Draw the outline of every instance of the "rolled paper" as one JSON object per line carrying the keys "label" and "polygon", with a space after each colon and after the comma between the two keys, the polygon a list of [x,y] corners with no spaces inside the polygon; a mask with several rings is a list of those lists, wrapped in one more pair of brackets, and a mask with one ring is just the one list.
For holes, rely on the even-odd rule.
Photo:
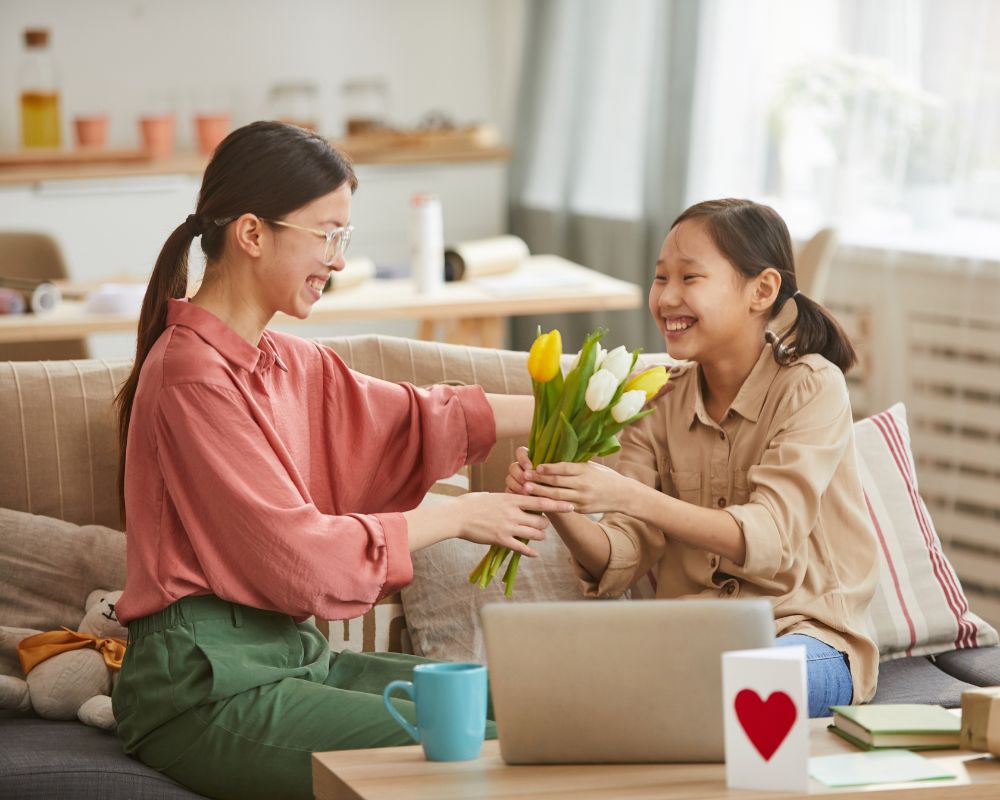
{"label": "rolled paper", "polygon": [[518,269],[529,254],[529,250],[525,242],[517,236],[507,235],[488,239],[474,240],[453,245],[445,250],[445,271],[446,281],[462,280],[514,271]]}
{"label": "rolled paper", "polygon": [[961,698],[962,720],[960,743],[963,749],[985,752],[990,752],[995,755],[1000,755],[1000,687],[987,687],[964,691]]}
{"label": "rolled paper", "polygon": [[30,294],[28,305],[31,311],[36,314],[48,313],[54,310],[58,306],[61,301],[61,294],[59,289],[52,283],[45,282],[38,284]]}
{"label": "rolled paper", "polygon": [[6,277],[0,276],[0,287],[11,289],[20,293],[24,299],[27,309],[36,314],[48,313],[55,309],[61,301],[61,293],[58,287],[49,281],[26,278]]}
{"label": "rolled paper", "polygon": [[19,314],[25,312],[27,307],[27,303],[23,295],[19,291],[8,288],[0,288],[0,314]]}
{"label": "rolled paper", "polygon": [[341,290],[362,284],[375,277],[376,271],[375,263],[370,259],[363,257],[348,259],[341,271],[331,273],[328,288],[329,292]]}

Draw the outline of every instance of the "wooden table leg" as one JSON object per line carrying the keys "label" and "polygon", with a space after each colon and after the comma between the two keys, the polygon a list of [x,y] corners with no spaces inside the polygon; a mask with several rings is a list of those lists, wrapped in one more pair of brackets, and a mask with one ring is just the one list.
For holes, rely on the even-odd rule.
{"label": "wooden table leg", "polygon": [[441,341],[449,343],[488,348],[501,349],[504,345],[505,317],[463,317],[454,320],[440,321],[440,326],[434,320],[421,320],[418,327],[418,338],[427,341]]}
{"label": "wooden table leg", "polygon": [[423,319],[419,321],[417,335],[418,339],[426,341],[436,341],[436,325],[434,320]]}
{"label": "wooden table leg", "polygon": [[485,317],[479,319],[480,333],[480,346],[487,348],[500,349],[504,348],[505,320],[501,317]]}

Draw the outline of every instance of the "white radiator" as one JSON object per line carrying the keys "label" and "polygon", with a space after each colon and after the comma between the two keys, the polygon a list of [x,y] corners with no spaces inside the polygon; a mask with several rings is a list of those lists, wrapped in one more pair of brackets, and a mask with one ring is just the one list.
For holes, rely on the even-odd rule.
{"label": "white radiator", "polygon": [[925,499],[946,552],[959,575],[973,611],[1000,627],[1000,263],[942,261],[900,254],[892,258],[870,251],[847,248],[839,252],[829,284],[828,304],[853,339],[862,363],[848,376],[856,419],[875,413],[900,400],[906,404],[921,493]]}

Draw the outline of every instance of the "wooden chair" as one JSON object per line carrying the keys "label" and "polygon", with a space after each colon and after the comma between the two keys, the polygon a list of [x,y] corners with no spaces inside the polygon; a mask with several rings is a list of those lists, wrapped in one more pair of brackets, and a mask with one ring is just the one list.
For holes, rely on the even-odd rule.
{"label": "wooden chair", "polygon": [[798,287],[805,295],[817,302],[824,303],[829,275],[838,242],[838,235],[834,228],[823,228],[804,244],[796,257],[795,268]]}
{"label": "wooden chair", "polygon": [[[15,231],[11,232],[0,232],[0,276],[36,279],[60,280],[68,277],[67,268],[58,245],[52,237],[44,233]],[[81,359],[89,357],[86,340],[82,338],[41,342],[8,343],[0,344],[0,361],[19,361]]]}

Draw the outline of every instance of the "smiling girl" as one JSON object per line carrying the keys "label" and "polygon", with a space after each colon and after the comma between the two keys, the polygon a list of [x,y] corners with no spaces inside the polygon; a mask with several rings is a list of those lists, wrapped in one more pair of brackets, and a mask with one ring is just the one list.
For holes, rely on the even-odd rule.
{"label": "smiling girl", "polygon": [[[686,210],[673,224],[661,248],[649,294],[649,309],[672,357],[690,362],[673,377],[674,390],[655,401],[658,410],[624,432],[617,471],[592,463],[539,465],[534,471],[523,448],[507,479],[508,491],[572,502],[579,513],[549,514],[555,528],[569,547],[588,596],[618,596],[653,568],[659,597],[768,598],[773,605],[778,645],[806,645],[810,716],[827,716],[829,705],[868,701],[875,692],[878,650],[867,632],[867,618],[878,575],[877,551],[857,466],[850,404],[844,373],[856,361],[853,348],[834,318],[797,288],[790,237],[783,221],[771,208],[746,200],[727,199],[700,203]],[[583,515],[604,512],[599,523]]]}
{"label": "smiling girl", "polygon": [[[529,512],[569,510],[568,503],[506,494],[472,493],[453,500],[447,510],[416,507],[431,484],[469,462],[484,460],[497,437],[528,433],[532,398],[485,395],[478,386],[425,389],[376,380],[351,371],[331,349],[265,328],[276,312],[306,319],[331,271],[343,269],[356,178],[348,161],[317,135],[281,123],[261,122],[236,130],[220,144],[206,169],[196,211],[172,232],[158,257],[142,307],[134,367],[118,398],[121,448],[120,486],[127,533],[127,580],[116,614],[129,628],[129,643],[112,701],[125,751],[200,793],[219,798],[312,798],[310,755],[312,751],[408,744],[409,736],[386,713],[380,693],[391,680],[412,678],[415,656],[333,652],[309,616],[336,621],[360,616],[412,579],[411,551],[454,537],[536,553],[520,541],[542,539],[543,516]],[[187,251],[198,236],[207,260],[204,281],[187,301]],[[415,720],[413,703],[395,703],[411,724]]]}

